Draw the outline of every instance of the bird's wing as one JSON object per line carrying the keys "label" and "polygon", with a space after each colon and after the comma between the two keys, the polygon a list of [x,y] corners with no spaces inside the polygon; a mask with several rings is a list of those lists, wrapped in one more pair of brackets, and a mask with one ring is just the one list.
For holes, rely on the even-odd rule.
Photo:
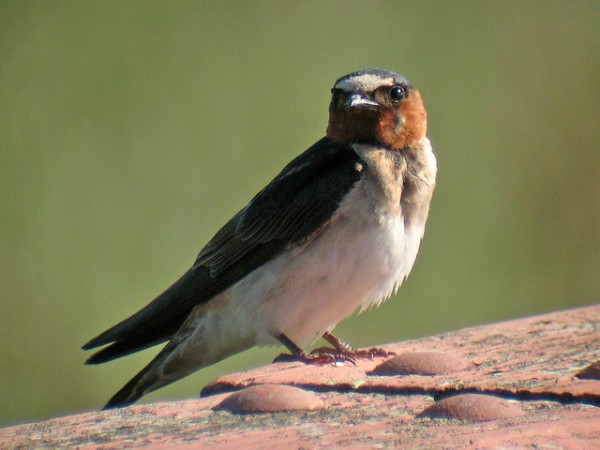
{"label": "bird's wing", "polygon": [[344,197],[360,177],[362,161],[349,146],[335,144],[325,137],[289,163],[274,180],[254,197],[247,206],[229,221],[200,252],[192,268],[163,293],[141,310],[85,344],[84,350],[107,344],[112,344],[89,357],[87,363],[97,364],[135,352],[167,340],[176,332],[194,307],[209,300],[286,249],[302,243],[313,235],[327,223]]}
{"label": "bird's wing", "polygon": [[[360,177],[360,158],[350,147],[333,144],[326,138],[318,142],[287,165],[278,176],[252,199],[248,205],[223,227],[203,249],[198,256],[194,267],[209,267],[214,277],[236,266],[249,264],[250,270],[244,269],[244,275],[258,267],[252,263],[253,258],[245,259],[263,245],[277,243],[280,251],[304,241],[328,221],[345,195]],[[276,255],[269,254],[269,259]]]}

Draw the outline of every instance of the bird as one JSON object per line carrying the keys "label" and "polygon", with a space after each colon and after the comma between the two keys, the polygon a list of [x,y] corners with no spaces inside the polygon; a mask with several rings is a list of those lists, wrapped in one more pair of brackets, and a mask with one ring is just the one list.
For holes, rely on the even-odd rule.
{"label": "bird", "polygon": [[[379,349],[355,350],[331,333],[338,323],[354,313],[380,304],[395,293],[411,271],[423,237],[437,175],[437,161],[427,134],[427,113],[420,93],[406,78],[390,70],[370,68],[350,73],[336,80],[331,91],[328,126],[324,137],[294,159],[242,209],[229,220],[202,249],[190,269],[145,307],[86,343],[83,350],[103,347],[86,360],[86,364],[100,364],[166,342],[156,357],[109,400],[104,409],[123,407],[133,404],[146,394],[251,347],[282,344],[290,352],[289,357],[307,363],[352,362],[357,358],[379,356]],[[333,346],[306,353],[301,347],[322,337]]]}

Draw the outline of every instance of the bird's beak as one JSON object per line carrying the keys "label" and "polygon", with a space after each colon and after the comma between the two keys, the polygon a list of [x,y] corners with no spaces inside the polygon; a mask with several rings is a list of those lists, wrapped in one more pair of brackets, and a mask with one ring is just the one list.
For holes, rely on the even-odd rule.
{"label": "bird's beak", "polygon": [[349,96],[346,101],[346,107],[349,108],[372,109],[377,109],[380,105],[376,102],[368,98],[362,94],[355,93]]}

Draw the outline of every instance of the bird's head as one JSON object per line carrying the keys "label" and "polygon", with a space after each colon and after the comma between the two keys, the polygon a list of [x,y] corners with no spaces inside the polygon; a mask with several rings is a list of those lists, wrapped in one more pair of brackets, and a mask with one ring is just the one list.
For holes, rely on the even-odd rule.
{"label": "bird's head", "polygon": [[332,90],[332,97],[329,110],[330,115],[327,136],[334,142],[347,144],[360,143],[379,145],[398,150],[414,146],[425,137],[427,129],[427,115],[419,92],[403,77],[393,72],[379,69],[366,69],[343,76],[337,80]]}

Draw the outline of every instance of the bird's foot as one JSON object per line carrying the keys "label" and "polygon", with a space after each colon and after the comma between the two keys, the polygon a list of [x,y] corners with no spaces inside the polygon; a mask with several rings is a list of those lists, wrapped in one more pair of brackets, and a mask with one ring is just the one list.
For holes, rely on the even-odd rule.
{"label": "bird's foot", "polygon": [[338,338],[329,332],[323,334],[323,338],[333,345],[334,349],[329,349],[325,346],[315,351],[327,351],[334,352],[338,355],[342,355],[349,359],[354,361],[358,359],[372,359],[376,357],[385,357],[393,355],[395,353],[376,347],[365,349],[355,349]]}
{"label": "bird's foot", "polygon": [[278,335],[277,338],[290,350],[291,354],[282,354],[275,358],[274,362],[282,362],[299,361],[311,364],[321,365],[332,364],[338,365],[348,362],[356,366],[356,361],[360,359],[372,359],[378,357],[387,357],[395,353],[380,348],[358,349],[354,349],[350,346],[339,339],[332,334],[328,332],[322,336],[334,347],[321,347],[314,350],[309,354],[303,351],[283,334]]}

